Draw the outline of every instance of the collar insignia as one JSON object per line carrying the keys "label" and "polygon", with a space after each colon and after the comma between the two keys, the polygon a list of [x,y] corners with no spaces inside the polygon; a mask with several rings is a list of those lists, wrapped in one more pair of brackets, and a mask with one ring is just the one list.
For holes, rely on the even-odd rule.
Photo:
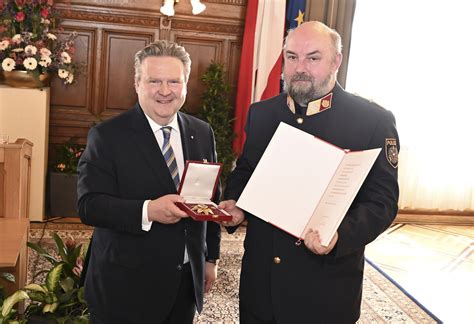
{"label": "collar insignia", "polygon": [[[308,104],[308,109],[307,107],[306,115],[309,116],[316,114],[332,107],[332,100],[333,94],[332,92],[319,99],[313,101]],[[291,110],[294,115],[295,111],[295,105],[293,100],[288,94],[287,99],[287,105],[290,110]]]}

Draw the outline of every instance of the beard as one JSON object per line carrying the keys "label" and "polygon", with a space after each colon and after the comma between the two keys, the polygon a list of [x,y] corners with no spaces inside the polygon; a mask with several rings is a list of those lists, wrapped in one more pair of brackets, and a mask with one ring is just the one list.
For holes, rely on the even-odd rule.
{"label": "beard", "polygon": [[[326,78],[318,82],[311,76],[305,73],[297,72],[288,79],[284,77],[284,89],[297,104],[301,106],[306,107],[308,103],[317,99],[325,95],[330,91],[329,86],[332,78],[329,73]],[[295,82],[297,81],[309,81],[307,82]]]}

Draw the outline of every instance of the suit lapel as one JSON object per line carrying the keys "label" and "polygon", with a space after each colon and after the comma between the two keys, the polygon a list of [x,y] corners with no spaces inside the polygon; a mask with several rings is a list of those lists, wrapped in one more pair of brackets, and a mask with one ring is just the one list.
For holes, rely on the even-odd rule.
{"label": "suit lapel", "polygon": [[147,163],[160,184],[169,192],[176,192],[176,188],[172,179],[169,173],[169,171],[158,144],[151,128],[142,110],[137,103],[134,108],[135,112],[133,115],[131,126],[132,130],[132,137],[144,158],[145,162]]}

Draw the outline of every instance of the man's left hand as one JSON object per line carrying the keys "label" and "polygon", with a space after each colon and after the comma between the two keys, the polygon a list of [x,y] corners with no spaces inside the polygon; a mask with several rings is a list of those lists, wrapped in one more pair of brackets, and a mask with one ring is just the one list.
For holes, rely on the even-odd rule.
{"label": "man's left hand", "polygon": [[314,231],[310,229],[307,233],[304,238],[304,243],[307,248],[314,253],[318,255],[326,255],[330,253],[334,247],[338,239],[338,233],[336,232],[327,247],[322,245],[321,242],[320,236],[318,231]]}
{"label": "man's left hand", "polygon": [[211,288],[217,277],[217,268],[218,268],[217,264],[212,263],[210,262],[206,262],[205,265],[205,283],[204,292],[207,293],[209,292]]}

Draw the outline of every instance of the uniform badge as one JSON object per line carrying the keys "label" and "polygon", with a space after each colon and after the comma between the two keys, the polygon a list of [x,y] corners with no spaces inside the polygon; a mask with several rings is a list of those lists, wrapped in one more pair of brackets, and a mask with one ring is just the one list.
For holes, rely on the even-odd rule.
{"label": "uniform badge", "polygon": [[386,138],[385,141],[385,154],[388,161],[392,167],[397,168],[398,164],[398,152],[397,143],[395,138]]}
{"label": "uniform badge", "polygon": [[330,105],[330,100],[326,99],[324,99],[323,101],[322,99],[321,106],[324,108],[328,108]]}

